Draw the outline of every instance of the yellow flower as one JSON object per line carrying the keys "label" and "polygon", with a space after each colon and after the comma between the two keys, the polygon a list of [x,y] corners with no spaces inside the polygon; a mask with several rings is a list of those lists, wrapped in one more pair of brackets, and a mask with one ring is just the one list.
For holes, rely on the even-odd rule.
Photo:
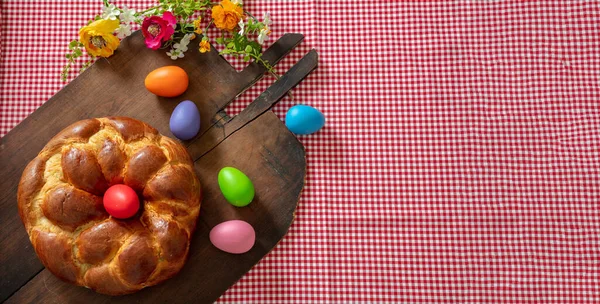
{"label": "yellow flower", "polygon": [[202,40],[199,45],[199,49],[200,53],[210,52],[210,43],[206,40]]}
{"label": "yellow flower", "polygon": [[200,28],[201,24],[201,17],[197,17],[199,18],[193,21],[194,29],[195,29],[194,32],[198,34],[202,34],[203,30]]}
{"label": "yellow flower", "polygon": [[103,20],[98,20],[80,29],[79,34],[79,41],[83,44],[90,55],[97,57],[107,57],[111,56],[120,44],[120,40],[112,34],[119,26],[119,20]]}
{"label": "yellow flower", "polygon": [[217,28],[228,31],[233,31],[236,27],[238,23],[243,17],[243,9],[239,6],[233,3],[229,0],[223,0],[219,5],[215,5],[212,9],[212,17]]}

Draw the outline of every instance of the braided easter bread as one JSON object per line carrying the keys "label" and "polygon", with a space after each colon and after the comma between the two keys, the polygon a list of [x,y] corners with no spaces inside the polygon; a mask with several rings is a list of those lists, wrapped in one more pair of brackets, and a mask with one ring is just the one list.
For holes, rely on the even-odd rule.
{"label": "braided easter bread", "polygon": [[[18,206],[20,216],[38,256],[48,270],[63,280],[92,289],[100,293],[115,295],[128,294],[159,283],[175,275],[183,266],[188,254],[190,239],[195,227],[200,208],[201,192],[199,181],[194,171],[193,163],[187,151],[181,144],[159,134],[157,130],[145,123],[131,118],[121,117],[82,120],[71,125],[52,138],[35,159],[30,162],[24,171],[18,188]],[[102,196],[109,186],[122,183],[130,186],[137,192],[140,199],[140,211],[132,218],[125,220],[114,219],[104,210]]]}

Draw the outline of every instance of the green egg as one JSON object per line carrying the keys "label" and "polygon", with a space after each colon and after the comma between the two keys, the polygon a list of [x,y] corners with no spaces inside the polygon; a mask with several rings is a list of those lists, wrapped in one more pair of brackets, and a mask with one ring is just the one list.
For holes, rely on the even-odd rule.
{"label": "green egg", "polygon": [[254,187],[250,179],[241,171],[232,167],[223,167],[218,174],[218,183],[221,191],[228,202],[235,206],[240,207],[246,206],[253,200],[255,193]]}

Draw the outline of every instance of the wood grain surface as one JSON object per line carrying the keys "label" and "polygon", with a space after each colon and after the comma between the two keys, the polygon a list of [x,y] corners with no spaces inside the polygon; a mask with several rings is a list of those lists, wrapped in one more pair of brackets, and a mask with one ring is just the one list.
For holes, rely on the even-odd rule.
{"label": "wood grain surface", "polygon": [[[254,102],[238,116],[229,119],[224,112],[226,105],[261,78],[265,71],[262,66],[252,63],[239,73],[213,49],[210,53],[200,54],[195,48],[190,50],[184,59],[173,61],[163,54],[146,48],[141,33],[137,32],[124,40],[116,54],[108,59],[99,60],[1,139],[0,148],[0,206],[3,211],[0,215],[0,301],[11,303],[83,303],[133,302],[206,303],[213,302],[276,245],[289,228],[304,183],[305,163],[303,147],[269,108],[317,66],[316,52],[312,51]],[[75,121],[92,117],[115,116],[129,116],[149,123],[163,134],[174,138],[168,127],[171,112],[179,102],[188,99],[194,101],[201,112],[201,131],[197,137],[183,144],[190,147],[204,195],[197,230],[192,240],[189,259],[183,270],[174,278],[158,286],[147,288],[135,294],[121,297],[104,296],[87,289],[62,282],[46,270],[37,258],[18,215],[16,200],[17,187],[23,169],[55,134]],[[257,236],[256,245],[247,254],[235,255],[220,251],[210,244],[207,233],[218,223],[231,219],[243,219],[254,226]],[[237,167],[251,177],[256,189],[256,198],[248,207],[236,208],[227,203],[220,192],[217,182],[218,171],[225,166]],[[162,98],[149,93],[144,86],[144,78],[151,71],[164,65],[179,65],[189,74],[190,86],[184,94],[175,98]],[[286,34],[265,52],[264,58],[275,64],[303,40],[301,34]],[[235,121],[235,129],[228,124]]]}

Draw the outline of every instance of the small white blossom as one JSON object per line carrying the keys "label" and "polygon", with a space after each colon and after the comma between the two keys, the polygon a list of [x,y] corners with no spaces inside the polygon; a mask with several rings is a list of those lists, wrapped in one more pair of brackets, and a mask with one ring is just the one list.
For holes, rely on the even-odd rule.
{"label": "small white blossom", "polygon": [[231,4],[232,3],[239,6],[243,5],[243,1],[241,0],[231,0]]}
{"label": "small white blossom", "polygon": [[191,39],[193,36],[193,34],[187,34],[183,36],[179,43],[175,43],[173,46],[173,49],[182,53],[187,51],[188,49],[188,44],[189,44]]}
{"label": "small white blossom", "polygon": [[270,17],[270,14],[268,13],[264,13],[263,18],[263,24],[267,27],[272,24]]}
{"label": "small white blossom", "polygon": [[189,34],[183,35],[185,36],[181,39],[181,43],[184,43],[185,45],[189,44],[189,42],[193,39],[191,38],[195,36],[193,35],[195,34],[191,33]]}
{"label": "small white blossom", "polygon": [[102,8],[102,18],[105,19],[116,20],[120,13],[119,9],[113,4],[108,5],[110,6],[106,6]]}
{"label": "small white blossom", "polygon": [[134,22],[135,21],[135,17],[134,14],[136,13],[134,9],[129,10],[127,6],[122,7],[122,11],[119,18],[121,22],[126,23]]}
{"label": "small white blossom", "polygon": [[173,46],[174,49],[181,52],[186,52],[188,49],[187,44],[175,43]]}
{"label": "small white blossom", "polygon": [[238,24],[240,28],[240,31],[237,33],[240,35],[244,35],[245,27],[244,21],[242,20],[240,20]]}
{"label": "small white blossom", "polygon": [[269,29],[265,27],[261,29],[257,38],[257,41],[261,44],[268,40]]}
{"label": "small white blossom", "polygon": [[182,58],[184,57],[184,53],[180,51],[175,49],[172,49],[168,52],[165,53],[173,60],[177,60],[178,58]]}
{"label": "small white blossom", "polygon": [[128,24],[122,24],[117,28],[116,32],[116,36],[120,39],[122,39],[130,35],[131,35],[131,26]]}

